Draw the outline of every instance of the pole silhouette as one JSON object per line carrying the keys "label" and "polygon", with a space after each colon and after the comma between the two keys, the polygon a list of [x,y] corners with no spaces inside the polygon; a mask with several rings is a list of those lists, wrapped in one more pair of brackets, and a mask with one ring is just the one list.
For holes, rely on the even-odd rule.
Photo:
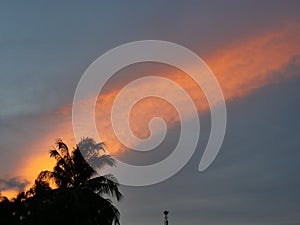
{"label": "pole silhouette", "polygon": [[164,213],[164,217],[165,221],[164,219],[164,225],[168,225],[168,215],[169,211],[165,211],[162,213]]}

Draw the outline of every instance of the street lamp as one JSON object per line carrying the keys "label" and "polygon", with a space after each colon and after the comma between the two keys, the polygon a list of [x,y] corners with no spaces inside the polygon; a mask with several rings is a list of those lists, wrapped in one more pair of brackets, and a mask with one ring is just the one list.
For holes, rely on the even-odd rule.
{"label": "street lamp", "polygon": [[164,225],[168,225],[168,216],[169,210],[168,212],[167,210],[163,212],[165,221],[164,220]]}

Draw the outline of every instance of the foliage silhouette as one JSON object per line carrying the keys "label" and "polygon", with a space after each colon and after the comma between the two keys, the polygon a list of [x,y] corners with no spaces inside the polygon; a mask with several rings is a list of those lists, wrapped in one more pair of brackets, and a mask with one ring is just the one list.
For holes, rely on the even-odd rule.
{"label": "foliage silhouette", "polygon": [[[60,139],[56,142],[56,148],[50,151],[50,156],[57,161],[52,171],[42,171],[38,176],[33,186],[26,192],[21,192],[14,198],[11,201],[0,195],[0,224],[36,225],[61,224],[84,225],[94,225],[99,224],[104,225],[119,224],[119,211],[108,197],[113,197],[118,201],[122,198],[117,181],[113,175],[99,175],[94,168],[102,169],[105,166],[115,166],[113,158],[106,154],[102,143],[96,143],[92,138],[83,138],[70,153],[67,145]],[[54,183],[56,188],[51,188],[50,184]]]}

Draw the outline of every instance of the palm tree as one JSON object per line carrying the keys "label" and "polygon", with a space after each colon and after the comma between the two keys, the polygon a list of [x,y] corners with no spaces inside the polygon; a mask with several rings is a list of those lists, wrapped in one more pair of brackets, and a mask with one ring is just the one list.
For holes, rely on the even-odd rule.
{"label": "palm tree", "polygon": [[[103,196],[110,196],[116,198],[118,201],[123,197],[119,190],[119,186],[117,181],[113,175],[102,175],[98,176],[97,172],[94,168],[100,169],[107,165],[112,166],[116,165],[113,158],[105,153],[103,143],[97,143],[91,138],[83,138],[70,153],[67,145],[60,139],[56,143],[56,148],[50,151],[50,156],[57,161],[52,171],[42,171],[39,175],[36,181],[35,188],[31,189],[33,196],[38,196],[38,192],[52,193],[48,205],[52,205],[50,215],[52,219],[56,217],[60,220],[59,224],[82,224],[87,225],[102,224],[104,225],[119,224],[119,212],[114,206],[111,200]],[[51,192],[47,192],[48,186],[48,182],[54,182],[58,188]]]}

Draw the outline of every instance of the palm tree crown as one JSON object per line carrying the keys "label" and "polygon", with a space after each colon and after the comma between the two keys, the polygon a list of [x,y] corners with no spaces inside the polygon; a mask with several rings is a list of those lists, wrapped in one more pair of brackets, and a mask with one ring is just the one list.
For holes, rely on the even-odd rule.
{"label": "palm tree crown", "polygon": [[115,208],[110,200],[103,197],[103,194],[114,197],[119,201],[122,197],[118,187],[118,183],[116,179],[113,175],[104,175],[98,176],[97,172],[94,168],[100,169],[107,165],[114,166],[115,162],[112,157],[106,154],[102,143],[97,143],[91,138],[83,138],[80,143],[79,142],[70,154],[70,152],[67,145],[60,139],[56,142],[56,148],[50,151],[50,156],[56,160],[56,163],[52,171],[42,171],[37,178],[38,184],[42,182],[54,182],[58,188],[56,190],[56,196],[60,196],[54,201],[58,201],[64,208],[67,208],[73,218],[78,218],[74,221],[77,225],[81,223],[88,224],[113,224],[111,223],[119,224],[119,211]]}

